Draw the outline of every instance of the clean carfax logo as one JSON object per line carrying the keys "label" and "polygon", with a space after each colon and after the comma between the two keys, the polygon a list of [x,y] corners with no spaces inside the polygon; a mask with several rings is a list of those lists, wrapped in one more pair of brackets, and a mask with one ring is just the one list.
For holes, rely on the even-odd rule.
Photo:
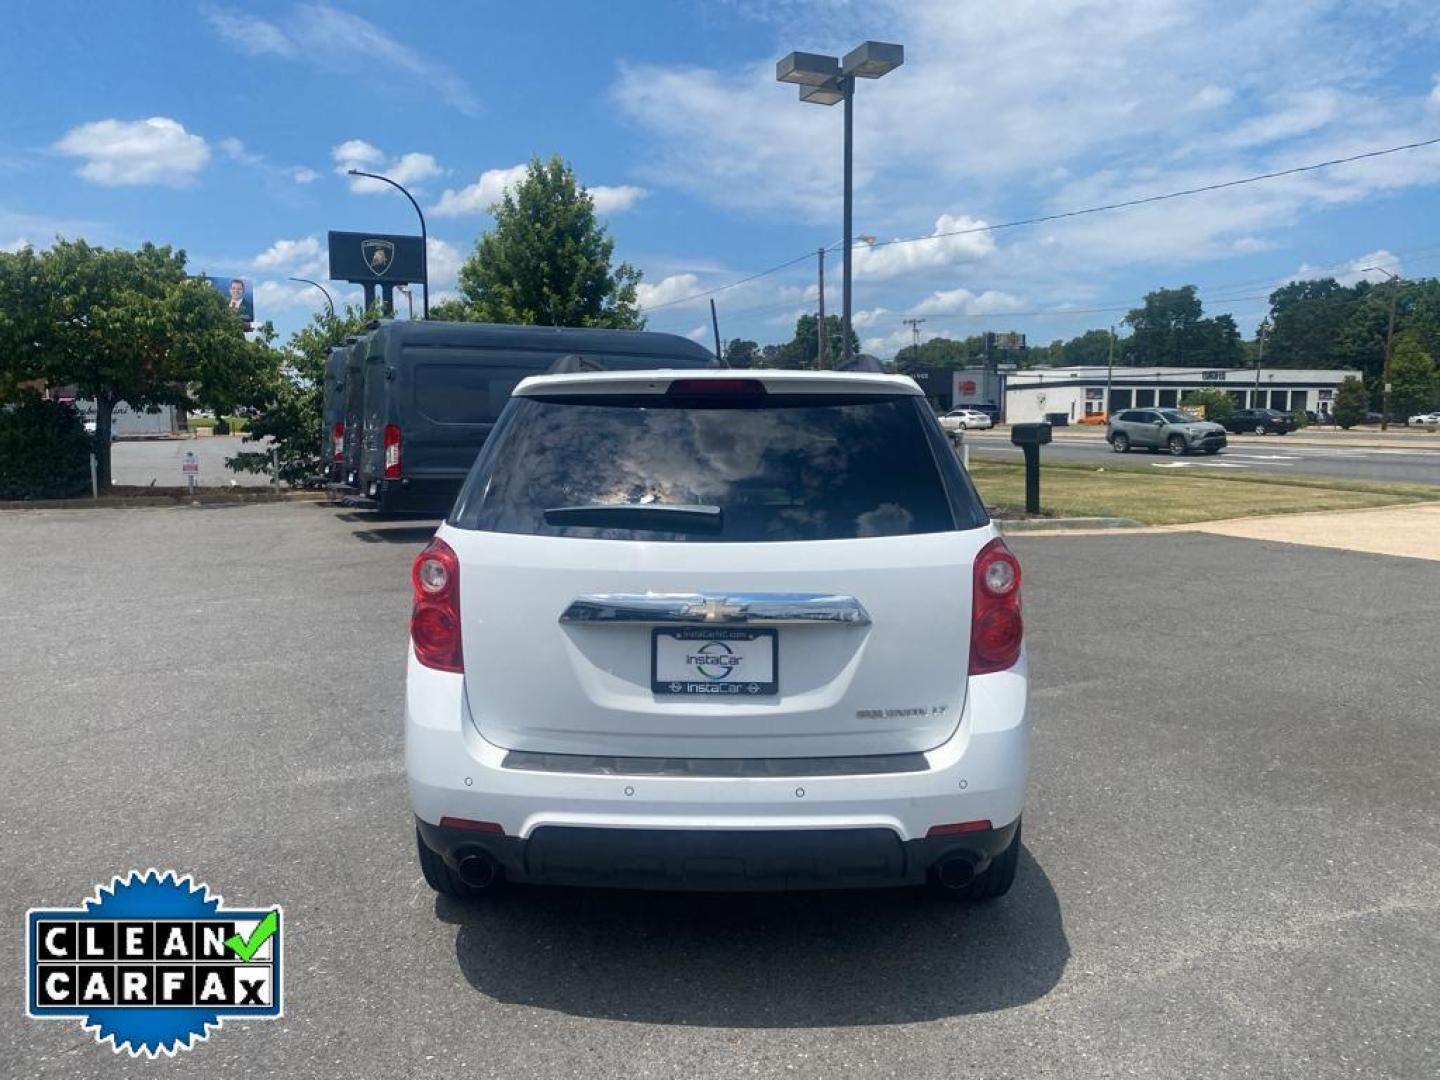
{"label": "clean carfax logo", "polygon": [[189,876],[151,870],[101,885],[79,908],[31,909],[27,917],[27,1013],[36,1018],[77,1017],[97,1041],[134,1056],[172,1055],[205,1039],[228,1018],[274,1018],[282,1015],[282,911],[278,905],[260,909],[230,909]]}

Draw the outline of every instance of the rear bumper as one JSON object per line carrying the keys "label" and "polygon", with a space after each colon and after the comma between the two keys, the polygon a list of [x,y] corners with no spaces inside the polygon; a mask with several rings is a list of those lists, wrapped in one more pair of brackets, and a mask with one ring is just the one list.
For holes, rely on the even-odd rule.
{"label": "rear bumper", "polygon": [[385,512],[407,512],[445,514],[451,510],[465,478],[465,473],[448,477],[405,478],[398,480],[366,481],[363,486],[366,494],[370,496],[370,486],[374,484],[374,498],[379,509]]}
{"label": "rear bumper", "polygon": [[[482,738],[465,704],[464,677],[419,666],[411,654],[407,679],[406,764],[412,806],[425,842],[454,866],[467,849],[487,852],[516,880],[680,888],[768,888],[903,884],[919,881],[937,860],[960,853],[981,868],[1007,845],[1023,806],[1029,765],[1026,658],[1009,671],[971,678],[958,727],[943,744],[918,754],[913,771],[817,775],[815,767],[798,761],[794,773],[768,765],[766,774],[708,775],[651,770],[639,763],[633,771],[567,771],[506,767],[507,752]],[[992,821],[990,830],[928,838],[935,825]],[[439,827],[444,816],[495,824],[499,834]]]}
{"label": "rear bumper", "polygon": [[902,840],[890,829],[772,830],[673,830],[544,826],[525,839],[436,825],[416,819],[422,841],[454,867],[464,858],[482,852],[502,867],[507,881],[526,883],[598,887],[732,891],[880,887],[923,883],[936,863],[961,857],[979,874],[1012,842],[1018,822],[956,836]]}

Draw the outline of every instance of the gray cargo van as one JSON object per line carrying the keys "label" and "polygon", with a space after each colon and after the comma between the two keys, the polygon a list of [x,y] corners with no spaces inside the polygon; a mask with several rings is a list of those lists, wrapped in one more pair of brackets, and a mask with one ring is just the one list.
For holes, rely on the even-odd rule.
{"label": "gray cargo van", "polygon": [[347,340],[347,352],[344,369],[343,416],[343,449],[339,480],[343,485],[358,487],[363,430],[364,367],[370,335],[366,334]]}
{"label": "gray cargo van", "polygon": [[348,345],[341,344],[331,348],[324,369],[322,391],[322,426],[320,452],[321,476],[332,482],[342,479],[345,421],[345,367],[348,356]]}
{"label": "gray cargo van", "polygon": [[363,430],[358,487],[384,511],[442,513],[449,510],[477,454],[516,385],[527,376],[546,373],[564,356],[580,366],[619,370],[694,369],[713,365],[713,353],[683,336],[651,332],[424,321],[386,321],[370,334],[364,367]]}

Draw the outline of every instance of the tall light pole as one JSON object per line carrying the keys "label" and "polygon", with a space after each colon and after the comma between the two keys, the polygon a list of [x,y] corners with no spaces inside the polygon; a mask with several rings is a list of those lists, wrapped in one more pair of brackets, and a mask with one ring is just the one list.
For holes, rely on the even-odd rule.
{"label": "tall light pole", "polygon": [[425,218],[417,202],[405,187],[388,177],[351,168],[347,171],[348,175],[369,178],[386,183],[400,191],[410,202],[418,216],[421,230],[422,248],[422,317],[427,320],[429,316],[428,293],[428,239]]}
{"label": "tall light pole", "polygon": [[405,285],[397,285],[397,291],[403,292],[407,300],[408,310],[408,315],[410,320],[414,320],[413,290],[411,286]]}
{"label": "tall light pole", "polygon": [[1389,402],[1391,390],[1391,362],[1400,275],[1379,267],[1366,267],[1362,271],[1375,271],[1386,275],[1392,284],[1382,377],[1381,431],[1388,431],[1389,411]]}
{"label": "tall light pole", "polygon": [[310,285],[320,290],[324,296],[328,307],[330,317],[333,321],[335,317],[335,311],[333,299],[328,291],[324,286],[314,280],[297,277],[289,277],[289,280]]}
{"label": "tall light pole", "polygon": [[823,54],[793,52],[776,63],[777,81],[798,84],[800,101],[824,105],[844,104],[843,165],[843,241],[842,298],[842,364],[851,361],[853,157],[853,96],[856,78],[878,79],[903,63],[903,45],[866,41],[841,59]]}
{"label": "tall light pole", "polygon": [[825,253],[826,249],[822,247],[817,250],[818,268],[818,310],[819,314],[817,340],[817,367],[825,370],[828,366],[828,328],[826,323],[824,269]]}

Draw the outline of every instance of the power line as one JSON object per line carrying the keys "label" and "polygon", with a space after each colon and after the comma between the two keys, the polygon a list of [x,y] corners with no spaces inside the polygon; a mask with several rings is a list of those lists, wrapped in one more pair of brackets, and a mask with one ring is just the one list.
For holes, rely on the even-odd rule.
{"label": "power line", "polygon": [[[866,245],[872,249],[946,237],[998,231],[1161,202],[1290,176],[1440,144],[1440,136],[1430,139],[1226,181],[1084,208],[987,225],[874,242]],[[720,293],[780,271],[810,258],[813,252],[808,252],[732,282],[644,308],[647,313]]]}

